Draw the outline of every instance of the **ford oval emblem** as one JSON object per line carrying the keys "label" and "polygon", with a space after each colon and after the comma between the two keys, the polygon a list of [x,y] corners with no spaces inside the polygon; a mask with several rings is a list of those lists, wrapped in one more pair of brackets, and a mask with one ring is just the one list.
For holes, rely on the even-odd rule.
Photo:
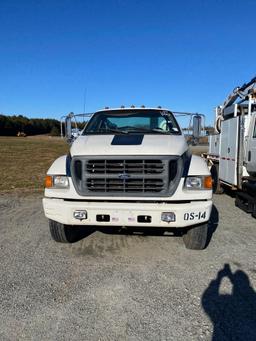
{"label": "ford oval emblem", "polygon": [[126,180],[129,179],[130,176],[126,173],[122,173],[117,176],[122,180]]}

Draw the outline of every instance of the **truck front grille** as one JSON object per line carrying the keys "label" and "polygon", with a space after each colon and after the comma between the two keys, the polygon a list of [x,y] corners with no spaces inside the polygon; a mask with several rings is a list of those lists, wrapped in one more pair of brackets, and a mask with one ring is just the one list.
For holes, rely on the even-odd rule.
{"label": "truck front grille", "polygon": [[71,167],[71,173],[73,182],[78,193],[84,196],[134,196],[132,195],[149,196],[155,195],[162,196],[169,195],[171,185],[175,182],[178,175],[178,157],[173,156],[151,157],[146,156],[142,157],[128,157],[124,158],[120,157],[97,157],[93,158],[83,157],[76,157],[72,158]]}

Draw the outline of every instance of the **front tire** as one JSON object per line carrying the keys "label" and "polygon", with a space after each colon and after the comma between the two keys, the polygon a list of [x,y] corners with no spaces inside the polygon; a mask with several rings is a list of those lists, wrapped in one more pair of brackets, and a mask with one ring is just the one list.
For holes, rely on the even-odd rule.
{"label": "front tire", "polygon": [[76,231],[75,230],[74,231],[72,226],[62,224],[58,222],[51,220],[49,220],[49,226],[50,232],[52,239],[56,241],[56,242],[65,243],[71,243],[77,241]]}
{"label": "front tire", "polygon": [[195,227],[189,228],[186,233],[186,234],[183,235],[183,241],[187,249],[200,250],[202,250],[206,248],[208,240],[208,223],[204,223],[206,224],[199,225]]}

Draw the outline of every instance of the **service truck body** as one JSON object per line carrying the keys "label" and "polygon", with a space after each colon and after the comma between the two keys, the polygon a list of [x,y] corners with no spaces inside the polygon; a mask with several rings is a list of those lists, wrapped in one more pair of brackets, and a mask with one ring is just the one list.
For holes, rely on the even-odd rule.
{"label": "service truck body", "polygon": [[[256,94],[255,89],[256,79],[254,78],[249,83],[235,89],[222,106],[216,107],[216,112],[215,125],[217,134],[209,136],[209,152],[204,155],[206,158],[214,180],[214,188],[218,193],[222,193],[225,187],[229,187],[237,191],[236,196],[236,205],[248,212],[256,216]],[[240,102],[235,103],[239,98]]]}
{"label": "service truck body", "polygon": [[[135,226],[144,227],[180,228],[193,227],[204,231],[204,242],[193,246],[187,243],[186,247],[195,248],[202,248],[206,247],[207,223],[210,217],[212,205],[212,195],[210,173],[206,163],[203,159],[190,153],[185,139],[175,119],[170,111],[164,109],[138,108],[122,109],[106,109],[95,113],[80,136],[72,143],[69,155],[59,157],[52,165],[48,171],[48,177],[54,181],[54,177],[63,176],[67,178],[68,185],[64,187],[55,186],[51,183],[45,190],[45,196],[43,204],[46,217],[51,221],[67,226],[110,226],[131,227]],[[184,233],[189,238],[190,230],[186,229]]]}

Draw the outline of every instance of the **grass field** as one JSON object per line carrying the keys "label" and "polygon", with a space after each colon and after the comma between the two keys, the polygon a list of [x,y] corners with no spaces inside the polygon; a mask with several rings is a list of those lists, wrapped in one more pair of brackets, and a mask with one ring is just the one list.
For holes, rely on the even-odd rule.
{"label": "grass field", "polygon": [[11,137],[0,137],[0,192],[21,192],[25,191],[27,192],[43,190],[44,177],[52,162],[59,156],[67,153],[68,149],[67,143],[59,138],[51,138],[47,136],[42,137],[31,137],[27,138]]}
{"label": "grass field", "polygon": [[[0,137],[0,192],[25,192],[42,191],[45,174],[52,163],[58,156],[66,154],[68,151],[69,147],[67,143],[59,138],[51,138],[47,136],[39,136],[26,138],[18,137]],[[198,155],[207,150],[207,146],[196,146],[191,148],[193,153]]]}

